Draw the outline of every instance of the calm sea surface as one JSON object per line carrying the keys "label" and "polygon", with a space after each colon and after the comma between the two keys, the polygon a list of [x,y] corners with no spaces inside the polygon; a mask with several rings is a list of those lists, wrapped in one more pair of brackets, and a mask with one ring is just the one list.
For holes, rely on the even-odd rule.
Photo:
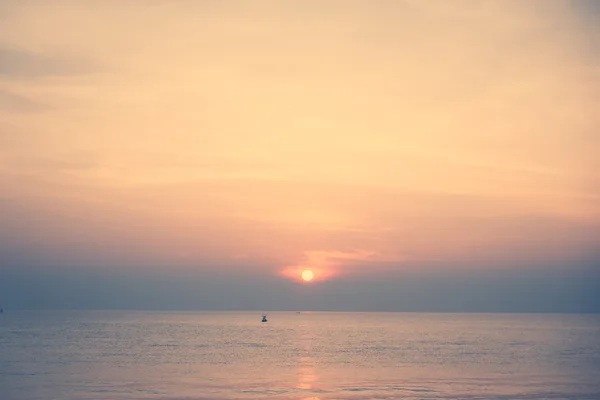
{"label": "calm sea surface", "polygon": [[260,323],[259,312],[23,312],[16,311],[0,314],[0,400],[62,399],[399,399],[600,399],[600,315],[429,314],[395,313],[315,313],[271,312],[267,323]]}

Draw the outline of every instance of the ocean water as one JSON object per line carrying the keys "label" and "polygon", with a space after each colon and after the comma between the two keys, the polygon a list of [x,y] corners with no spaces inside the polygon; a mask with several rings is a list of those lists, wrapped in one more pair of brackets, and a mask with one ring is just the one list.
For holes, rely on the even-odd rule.
{"label": "ocean water", "polygon": [[267,323],[260,323],[261,314],[256,312],[54,312],[15,311],[0,314],[0,400],[159,399],[466,399],[600,399],[600,315],[360,313],[320,313],[270,312]]}

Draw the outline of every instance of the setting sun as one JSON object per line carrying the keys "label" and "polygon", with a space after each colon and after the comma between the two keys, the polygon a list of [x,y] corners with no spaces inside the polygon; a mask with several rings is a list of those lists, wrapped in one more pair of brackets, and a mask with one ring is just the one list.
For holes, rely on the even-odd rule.
{"label": "setting sun", "polygon": [[314,276],[313,272],[310,270],[304,270],[301,275],[303,280],[307,282],[312,280]]}

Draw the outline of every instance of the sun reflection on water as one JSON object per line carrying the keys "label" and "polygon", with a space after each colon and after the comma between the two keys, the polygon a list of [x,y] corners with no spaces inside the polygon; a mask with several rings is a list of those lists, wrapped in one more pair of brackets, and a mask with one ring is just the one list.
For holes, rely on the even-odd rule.
{"label": "sun reflection on water", "polygon": [[[298,359],[297,381],[296,388],[302,390],[313,390],[318,380],[314,367],[315,363],[315,360],[312,355],[313,351],[313,345],[315,337],[316,337],[311,328],[303,331],[300,335],[298,343],[301,351],[301,355]],[[313,396],[312,397],[308,397],[304,400],[319,400],[319,398]]]}
{"label": "sun reflection on water", "polygon": [[302,357],[299,359],[298,378],[298,382],[295,388],[308,390],[313,389],[314,384],[317,379],[313,366],[313,361],[312,357]]}

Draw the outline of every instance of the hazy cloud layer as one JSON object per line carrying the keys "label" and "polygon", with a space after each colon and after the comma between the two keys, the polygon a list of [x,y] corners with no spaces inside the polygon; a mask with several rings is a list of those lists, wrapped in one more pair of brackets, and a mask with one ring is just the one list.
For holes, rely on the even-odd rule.
{"label": "hazy cloud layer", "polygon": [[29,99],[25,97],[8,92],[0,90],[0,112],[15,113],[26,113],[39,112],[43,111],[48,110],[49,107],[45,105]]}
{"label": "hazy cloud layer", "polygon": [[62,76],[76,75],[89,72],[91,68],[91,64],[81,59],[76,59],[58,56],[51,56],[19,50],[0,48],[0,76],[3,75],[11,77],[29,77]]}

